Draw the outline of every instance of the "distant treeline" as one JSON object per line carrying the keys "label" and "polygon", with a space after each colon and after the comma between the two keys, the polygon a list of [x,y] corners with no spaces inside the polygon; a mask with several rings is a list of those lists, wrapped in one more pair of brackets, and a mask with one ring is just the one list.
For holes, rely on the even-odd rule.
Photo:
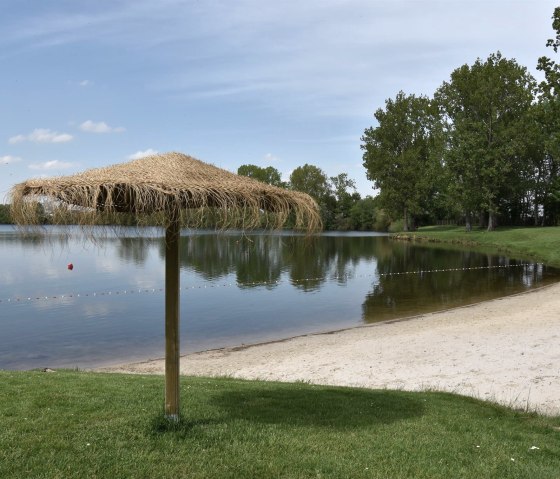
{"label": "distant treeline", "polygon": [[271,185],[303,192],[308,194],[314,198],[320,207],[324,228],[328,230],[365,230],[386,231],[390,226],[390,221],[383,210],[379,208],[377,199],[369,196],[362,198],[356,190],[355,181],[349,178],[347,173],[341,173],[336,176],[330,177],[321,169],[315,165],[306,164],[293,170],[288,182],[283,182],[279,171],[273,167],[261,167],[251,164],[246,164],[239,167],[237,173]]}
{"label": "distant treeline", "polygon": [[0,224],[11,224],[13,223],[10,215],[10,205],[8,205],[0,204]]}

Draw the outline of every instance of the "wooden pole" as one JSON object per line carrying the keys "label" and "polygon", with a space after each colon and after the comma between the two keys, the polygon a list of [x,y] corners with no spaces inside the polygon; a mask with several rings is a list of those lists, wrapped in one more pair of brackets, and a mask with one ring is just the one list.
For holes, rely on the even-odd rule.
{"label": "wooden pole", "polygon": [[180,279],[179,256],[180,227],[178,218],[174,218],[166,230],[165,240],[166,244],[165,269],[165,416],[171,421],[179,421],[179,380],[180,358],[179,313],[179,283]]}

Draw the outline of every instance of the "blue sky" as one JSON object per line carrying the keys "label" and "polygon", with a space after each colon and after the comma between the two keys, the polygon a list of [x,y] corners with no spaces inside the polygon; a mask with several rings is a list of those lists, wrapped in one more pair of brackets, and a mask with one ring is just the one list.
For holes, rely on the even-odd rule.
{"label": "blue sky", "polygon": [[234,172],[244,163],[276,167],[286,180],[293,169],[308,162],[322,168],[330,177],[345,171],[355,180],[361,195],[374,193],[361,162],[360,138],[365,128],[374,124],[373,112],[401,90],[410,93],[430,95],[457,67],[500,50],[505,57],[514,58],[540,79],[535,68],[538,56],[552,54],[545,41],[552,36],[551,17],[557,1],[539,0],[448,0],[444,1],[358,0],[113,0],[81,1],[0,0],[0,202],[12,185],[31,177],[61,175],[122,162],[147,152],[180,151]]}

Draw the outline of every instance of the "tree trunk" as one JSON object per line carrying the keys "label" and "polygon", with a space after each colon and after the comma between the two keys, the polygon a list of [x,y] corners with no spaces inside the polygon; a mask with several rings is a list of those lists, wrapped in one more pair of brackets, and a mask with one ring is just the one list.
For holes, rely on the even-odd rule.
{"label": "tree trunk", "polygon": [[[539,224],[539,216],[538,212],[539,210],[538,205],[535,198],[534,207],[534,212],[533,210],[534,219],[534,226],[538,226]],[[536,194],[535,197],[536,199]]]}
{"label": "tree trunk", "polygon": [[487,231],[494,231],[497,225],[497,221],[495,212],[491,209],[489,211],[488,226]]}
{"label": "tree trunk", "polygon": [[486,214],[484,211],[480,211],[479,214],[479,227],[482,228],[486,227]]}
{"label": "tree trunk", "polygon": [[404,207],[404,213],[403,226],[403,230],[404,232],[408,232],[409,231],[408,220],[408,214],[407,209],[408,208]]}
{"label": "tree trunk", "polygon": [[467,232],[471,232],[472,230],[471,217],[470,212],[466,212],[465,215],[465,220],[466,222],[465,227]]}

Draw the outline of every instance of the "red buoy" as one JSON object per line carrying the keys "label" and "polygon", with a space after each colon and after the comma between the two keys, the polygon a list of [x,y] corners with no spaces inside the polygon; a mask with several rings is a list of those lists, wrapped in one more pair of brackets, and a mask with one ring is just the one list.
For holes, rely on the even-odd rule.
{"label": "red buoy", "polygon": [[73,270],[73,266],[74,267],[72,263],[69,263],[67,266],[68,270]]}

